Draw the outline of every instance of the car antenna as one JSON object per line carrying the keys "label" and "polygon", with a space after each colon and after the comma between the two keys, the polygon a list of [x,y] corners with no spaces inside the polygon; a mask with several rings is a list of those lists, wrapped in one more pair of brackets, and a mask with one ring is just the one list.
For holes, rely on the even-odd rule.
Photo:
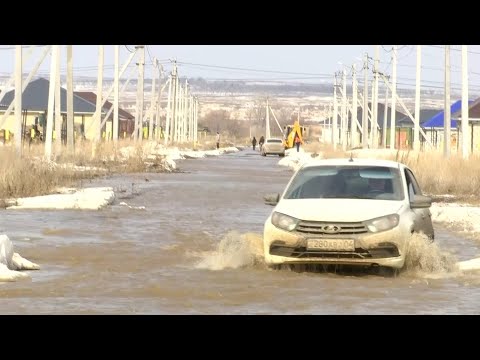
{"label": "car antenna", "polygon": [[349,162],[353,162],[353,153],[351,150]]}

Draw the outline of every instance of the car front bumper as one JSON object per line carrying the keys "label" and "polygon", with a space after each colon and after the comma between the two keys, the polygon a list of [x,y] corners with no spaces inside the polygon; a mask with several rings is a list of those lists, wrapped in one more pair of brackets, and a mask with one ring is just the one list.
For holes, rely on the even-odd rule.
{"label": "car front bumper", "polygon": [[[383,266],[395,268],[403,268],[405,261],[405,246],[410,233],[409,227],[401,224],[390,230],[377,233],[366,232],[362,234],[344,235],[340,238],[336,236],[315,235],[284,231],[274,226],[269,218],[265,224],[264,233],[264,253],[266,265],[287,264],[335,264],[342,265]],[[309,249],[307,245],[307,239],[353,239],[355,251],[324,250]]]}

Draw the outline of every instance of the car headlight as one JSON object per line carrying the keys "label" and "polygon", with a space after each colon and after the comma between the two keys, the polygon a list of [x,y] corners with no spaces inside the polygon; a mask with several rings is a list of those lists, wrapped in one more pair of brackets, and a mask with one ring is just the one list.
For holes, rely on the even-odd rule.
{"label": "car headlight", "polygon": [[390,215],[389,215],[367,221],[365,223],[367,227],[370,232],[378,232],[385,231],[391,229],[395,227],[399,224],[399,215],[397,214],[392,214]]}
{"label": "car headlight", "polygon": [[273,225],[281,229],[289,231],[293,231],[296,227],[299,221],[299,219],[277,212],[273,212],[271,220]]}

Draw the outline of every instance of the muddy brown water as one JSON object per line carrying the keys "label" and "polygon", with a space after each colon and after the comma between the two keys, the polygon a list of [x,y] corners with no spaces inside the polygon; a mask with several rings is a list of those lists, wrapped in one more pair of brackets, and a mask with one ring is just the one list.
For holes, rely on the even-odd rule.
{"label": "muddy brown water", "polygon": [[410,268],[395,277],[376,274],[269,270],[261,262],[262,225],[272,209],[263,203],[263,194],[282,191],[292,172],[286,168],[278,166],[279,157],[263,157],[249,149],[237,153],[208,158],[183,160],[178,163],[182,173],[125,175],[94,180],[87,186],[113,186],[118,197],[113,205],[100,211],[50,211],[32,210],[0,211],[0,232],[8,235],[21,255],[41,265],[42,270],[30,272],[32,279],[0,284],[1,314],[479,314],[480,273],[459,274],[450,267],[453,262],[480,256],[480,243],[452,233],[436,224],[436,242],[433,248],[417,246],[411,254]]}

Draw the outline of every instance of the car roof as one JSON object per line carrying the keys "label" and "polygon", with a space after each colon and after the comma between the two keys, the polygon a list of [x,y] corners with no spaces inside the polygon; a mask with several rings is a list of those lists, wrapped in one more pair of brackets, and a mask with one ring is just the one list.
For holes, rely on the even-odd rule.
{"label": "car roof", "polygon": [[405,165],[399,162],[394,161],[390,160],[379,159],[365,158],[337,158],[333,159],[314,159],[304,164],[302,168],[317,166],[322,165],[333,165],[364,166],[378,166],[398,168]]}

